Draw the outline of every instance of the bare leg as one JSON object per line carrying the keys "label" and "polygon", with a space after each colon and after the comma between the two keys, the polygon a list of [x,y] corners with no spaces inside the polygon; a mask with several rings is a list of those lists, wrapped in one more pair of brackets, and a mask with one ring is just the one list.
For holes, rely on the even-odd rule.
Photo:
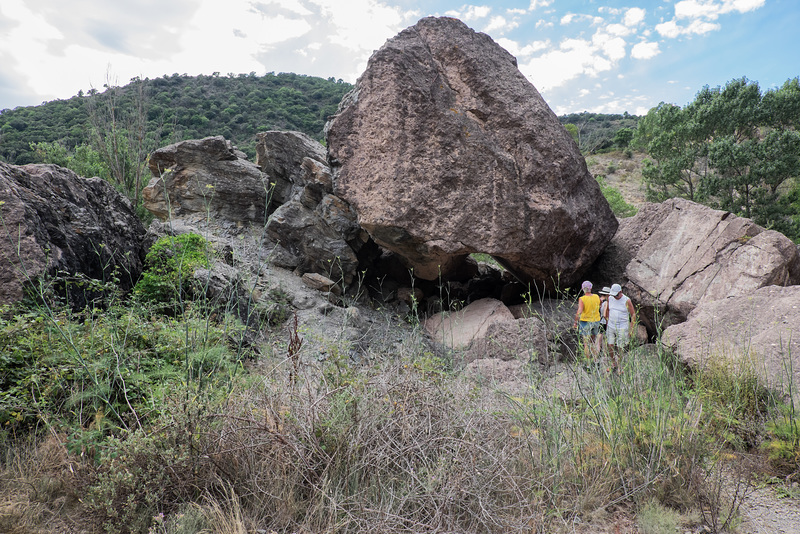
{"label": "bare leg", "polygon": [[619,368],[616,356],[616,348],[614,344],[609,342],[608,346],[609,354],[612,364],[612,369],[617,373]]}

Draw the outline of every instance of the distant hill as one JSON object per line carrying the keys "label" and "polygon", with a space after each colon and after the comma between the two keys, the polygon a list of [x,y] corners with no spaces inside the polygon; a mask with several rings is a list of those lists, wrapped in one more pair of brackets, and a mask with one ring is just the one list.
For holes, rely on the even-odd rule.
{"label": "distant hill", "polygon": [[23,164],[36,161],[29,144],[40,142],[58,142],[69,149],[89,141],[89,103],[96,98],[95,105],[105,105],[110,97],[118,99],[116,106],[131,106],[137,95],[142,94],[143,111],[146,115],[148,135],[158,136],[157,144],[161,146],[175,141],[218,135],[224,136],[250,155],[254,157],[255,133],[271,129],[299,130],[318,140],[322,140],[324,124],[353,85],[337,80],[287,73],[258,76],[252,73],[226,76],[213,75],[188,76],[175,74],[153,79],[134,79],[123,87],[90,94],[83,94],[64,100],[55,100],[39,105],[0,111],[0,158],[12,164]]}
{"label": "distant hill", "polygon": [[615,144],[615,137],[618,131],[625,128],[635,132],[640,117],[626,113],[620,114],[604,114],[585,112],[559,116],[560,122],[565,125],[572,124],[576,127],[578,138],[577,140],[582,152],[586,155],[614,148],[624,148],[627,144],[621,147]]}
{"label": "distant hill", "polygon": [[[71,150],[76,146],[90,141],[89,108],[107,106],[111,98],[117,108],[132,107],[138,97],[143,104],[142,111],[146,116],[148,136],[157,137],[153,144],[159,146],[182,140],[222,135],[254,158],[255,152],[255,133],[272,129],[297,130],[323,142],[323,125],[353,85],[331,78],[326,79],[289,73],[258,75],[253,74],[188,76],[175,74],[153,79],[134,79],[127,85],[98,92],[82,93],[69,99],[50,101],[37,106],[0,110],[0,159],[13,164],[24,164],[37,161],[30,143],[57,142]],[[638,117],[626,114],[602,114],[583,112],[558,117],[563,124],[575,124],[581,149],[587,154],[612,147],[614,135],[622,128],[635,129]]]}

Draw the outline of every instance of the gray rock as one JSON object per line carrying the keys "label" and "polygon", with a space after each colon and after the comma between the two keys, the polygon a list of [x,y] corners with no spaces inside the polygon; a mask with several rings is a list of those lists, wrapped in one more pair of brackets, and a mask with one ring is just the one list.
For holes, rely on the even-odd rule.
{"label": "gray rock", "polygon": [[453,18],[425,18],[390,40],[370,58],[368,66],[327,127],[328,157],[334,176],[335,194],[355,207],[361,225],[378,244],[400,255],[417,276],[431,281],[456,271],[470,252],[489,253],[523,279],[551,287],[576,282],[608,244],[618,224],[576,145],[537,91],[518,70],[515,59],[485,34],[477,33]]}
{"label": "gray rock", "polygon": [[[323,180],[318,177],[327,173],[330,177],[327,167],[325,147],[302,132],[273,130],[256,134],[257,166],[269,177],[272,184],[272,203],[273,209],[295,197],[306,186],[307,176],[317,176],[316,184]],[[308,172],[310,167],[314,168],[315,164],[324,166],[324,169],[318,168],[318,173]],[[332,183],[327,188],[321,187],[332,193]],[[309,161],[305,162],[308,157]]]}
{"label": "gray rock", "polygon": [[302,133],[269,131],[257,135],[258,164],[274,185],[272,200],[273,211],[267,224],[267,234],[296,260],[296,268],[300,274],[312,272],[332,278],[344,288],[350,285],[356,278],[359,262],[356,254],[368,239],[363,233],[357,221],[357,215],[346,202],[332,194],[333,188],[331,173],[325,161],[325,150],[323,146]]}
{"label": "gray rock", "polygon": [[157,150],[150,156],[149,165],[153,177],[143,191],[143,199],[145,208],[162,220],[199,214],[240,223],[265,224],[270,187],[268,177],[254,164],[246,160],[246,155],[239,151],[220,135],[197,140],[183,141]]}
{"label": "gray rock", "polygon": [[330,278],[346,287],[354,281],[358,266],[358,260],[354,251],[337,231],[326,224],[317,212],[306,207],[298,201],[292,200],[282,205],[271,215],[267,225],[268,236],[301,260],[297,268],[300,273],[315,272]]}
{"label": "gray rock", "polygon": [[530,317],[507,322],[495,322],[489,325],[484,335],[474,340],[463,355],[463,360],[469,362],[480,359],[516,360],[524,363],[544,361],[548,342],[543,321],[535,317]]}
{"label": "gray rock", "polygon": [[[89,278],[103,283],[117,278],[119,287],[126,291],[131,288],[141,273],[146,252],[144,242],[145,229],[135,214],[131,202],[101,178],[81,178],[70,170],[53,165],[36,165],[14,166],[0,163],[0,303],[10,303],[22,299],[25,287],[36,285],[38,280],[58,278],[60,286],[72,279]],[[80,284],[67,284],[56,291],[61,295],[65,294],[73,306],[81,308],[99,295],[96,291],[88,290]]]}

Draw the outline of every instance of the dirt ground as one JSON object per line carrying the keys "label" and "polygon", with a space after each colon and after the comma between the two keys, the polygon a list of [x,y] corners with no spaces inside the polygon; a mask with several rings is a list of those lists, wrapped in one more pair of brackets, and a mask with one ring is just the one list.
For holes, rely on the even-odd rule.
{"label": "dirt ground", "polygon": [[637,207],[645,202],[645,190],[642,184],[642,178],[641,171],[642,163],[646,156],[642,153],[633,152],[629,159],[621,150],[607,153],[590,155],[586,159],[589,170],[594,176],[602,175],[606,176],[606,183],[614,187],[620,191],[624,199],[630,204]]}

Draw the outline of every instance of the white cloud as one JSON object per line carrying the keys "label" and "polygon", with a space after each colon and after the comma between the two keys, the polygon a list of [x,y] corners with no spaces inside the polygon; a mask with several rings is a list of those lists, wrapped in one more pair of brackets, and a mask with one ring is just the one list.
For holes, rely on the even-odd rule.
{"label": "white cloud", "polygon": [[345,3],[338,0],[311,0],[311,3],[321,7],[321,13],[313,15],[316,19],[321,15],[329,19],[329,26],[334,29],[335,34],[328,39],[331,43],[340,45],[351,51],[361,53],[369,52],[382,45],[386,40],[402,30],[411,13],[402,13],[399,9],[387,6],[376,0],[349,0]]}
{"label": "white cloud", "polygon": [[629,35],[634,32],[634,29],[622,24],[610,24],[605,27],[605,31],[610,34],[622,37]]}
{"label": "white cloud", "polygon": [[[561,23],[565,25],[581,21],[598,27],[590,39],[578,38],[564,39],[556,49],[551,49],[550,41],[540,41],[538,47],[523,49],[517,44],[505,45],[515,56],[524,58],[520,65],[520,70],[530,78],[540,91],[546,91],[563,86],[568,82],[580,76],[596,77],[617,67],[620,61],[626,57],[629,45],[624,38],[637,32],[635,28],[643,22],[646,13],[643,9],[634,8],[626,10],[616,10],[613,14],[623,20],[625,24],[615,23],[608,24],[600,17],[570,13],[561,18]],[[631,53],[638,59],[649,59],[661,52],[658,43],[642,42],[633,47]],[[612,13],[611,7],[599,12]],[[532,57],[536,53],[541,51],[540,55]]]}
{"label": "white cloud", "polygon": [[458,10],[451,10],[446,12],[446,15],[458,18],[465,22],[468,22],[488,17],[491,12],[491,7],[485,6],[464,5]]}
{"label": "white cloud", "polygon": [[607,6],[602,6],[598,8],[598,12],[601,13],[615,15],[619,15],[622,11],[618,8],[614,8]]}
{"label": "white cloud", "polygon": [[582,14],[568,13],[562,16],[560,20],[560,24],[565,26],[571,24],[581,22],[587,22],[588,24],[597,26],[601,25],[606,21],[601,17],[592,16],[587,14]]}
{"label": "white cloud", "polygon": [[686,28],[686,33],[691,34],[702,35],[714,31],[721,29],[721,24],[707,22],[703,21],[695,20]]}
{"label": "white cloud", "polygon": [[694,20],[689,25],[684,27],[680,26],[673,20],[657,25],[655,29],[661,35],[668,38],[674,38],[683,35],[701,35],[721,29],[720,24],[707,22],[700,20]]}
{"label": "white cloud", "polygon": [[633,45],[631,52],[631,57],[635,59],[644,59],[642,60],[650,59],[656,56],[660,53],[659,43],[655,42],[641,42]]}
{"label": "white cloud", "polygon": [[547,21],[543,19],[541,19],[536,22],[535,27],[537,29],[547,28],[551,28],[555,25],[551,22]]}
{"label": "white cloud", "polygon": [[[711,21],[715,21],[722,15],[734,12],[745,13],[762,7],[766,0],[724,0],[720,1],[712,0],[681,0],[675,4],[674,11],[675,15],[673,19],[657,25],[655,29],[664,37],[673,38],[683,35],[701,35],[721,29],[721,25]],[[688,20],[688,25],[679,25],[677,21]]]}
{"label": "white cloud", "polygon": [[645,10],[641,8],[631,8],[626,11],[623,20],[623,22],[626,26],[631,27],[637,26],[643,22],[646,14]]}
{"label": "white cloud", "polygon": [[546,7],[552,4],[553,0],[531,0],[529,7],[529,11],[532,11],[541,7]]}
{"label": "white cloud", "polygon": [[482,30],[488,33],[492,32],[496,32],[502,34],[506,32],[514,29],[520,25],[517,21],[508,21],[505,17],[499,16],[493,16],[490,20],[487,26]]}
{"label": "white cloud", "polygon": [[626,56],[626,42],[622,38],[609,35],[603,32],[596,32],[592,39],[592,42],[595,46],[597,50],[601,51],[611,62],[616,62]]}
{"label": "white cloud", "polygon": [[562,42],[557,50],[553,50],[531,59],[520,65],[520,70],[542,91],[562,86],[569,81],[583,75],[594,77],[603,72],[610,71],[625,54],[625,43],[622,39],[609,36],[598,32],[591,41],[580,39],[568,39]]}
{"label": "white cloud", "polygon": [[731,6],[733,10],[737,11],[740,13],[744,13],[758,9],[764,6],[766,0],[730,0],[725,2],[726,4]]}
{"label": "white cloud", "polygon": [[674,38],[679,36],[683,33],[682,28],[680,28],[674,20],[672,20],[656,25],[655,29],[658,33],[664,37],[670,38]]}
{"label": "white cloud", "polygon": [[551,47],[551,43],[549,40],[539,41],[534,41],[524,46],[520,46],[518,42],[505,38],[500,38],[495,41],[502,47],[517,58],[529,56],[533,54]]}
{"label": "white cloud", "polygon": [[[136,76],[155,78],[170,73],[188,74],[289,72],[345,79],[352,82],[363,72],[370,54],[402,29],[417,20],[419,14],[388,6],[381,0],[305,0],[229,0],[223,3],[213,0],[130,0],[110,2],[95,0],[70,0],[69,10],[63,8],[63,0],[1,0],[0,5],[0,56],[4,70],[0,90],[1,95],[14,95],[11,105],[27,105],[47,99],[68,97],[91,87],[100,88],[105,82],[124,83]],[[472,12],[477,15],[487,10],[476,7]],[[159,18],[151,16],[158,5]]]}
{"label": "white cloud", "polygon": [[703,18],[716,19],[722,11],[722,5],[717,3],[712,0],[707,2],[694,0],[681,0],[675,4],[675,16],[677,19],[688,18]]}
{"label": "white cloud", "polygon": [[715,20],[721,15],[733,12],[745,13],[760,8],[765,4],[765,0],[722,0],[722,2],[718,2],[714,0],[681,0],[675,4],[675,18],[705,18],[711,20]]}

